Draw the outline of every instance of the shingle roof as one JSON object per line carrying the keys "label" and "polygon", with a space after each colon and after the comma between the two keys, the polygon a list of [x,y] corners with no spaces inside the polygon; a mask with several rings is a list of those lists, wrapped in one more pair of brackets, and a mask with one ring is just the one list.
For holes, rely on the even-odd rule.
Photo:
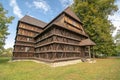
{"label": "shingle roof", "polygon": [[78,21],[81,22],[80,20],[76,15],[71,9],[72,8],[68,7],[62,12],[64,12],[72,17]]}
{"label": "shingle roof", "polygon": [[96,45],[92,40],[88,39],[85,39],[80,42],[80,46],[92,46]]}
{"label": "shingle roof", "polygon": [[66,25],[58,23],[55,23],[53,24],[66,29],[74,32],[82,35],[88,37],[88,35],[84,33],[79,32],[73,29],[67,27],[63,27]]}
{"label": "shingle roof", "polygon": [[[70,16],[73,17],[73,18],[81,23],[82,23],[80,20],[70,8],[71,7],[68,7],[63,11],[56,17],[45,26],[44,29],[45,31],[45,27],[46,28],[52,24],[54,24],[58,25],[59,26],[63,26],[64,27],[66,25],[58,24],[59,23],[55,24],[57,23],[55,22],[54,21],[63,14],[65,13]],[[88,35],[83,33],[78,32],[76,33],[78,33],[87,37],[88,37]],[[71,31],[77,32],[76,31],[75,31],[71,29]],[[68,29],[69,29],[69,28],[68,27]],[[39,35],[39,34],[38,33],[38,35]]]}
{"label": "shingle roof", "polygon": [[80,20],[76,15],[71,9],[72,8],[68,7],[58,15],[51,21],[44,27],[46,27],[52,23],[54,23],[55,20],[63,14],[65,13],[71,17],[78,21],[82,24],[82,22]]}
{"label": "shingle roof", "polygon": [[44,22],[39,20],[27,15],[24,16],[24,17],[19,20],[19,21],[23,22],[36,26],[43,28],[44,27],[48,24]]}

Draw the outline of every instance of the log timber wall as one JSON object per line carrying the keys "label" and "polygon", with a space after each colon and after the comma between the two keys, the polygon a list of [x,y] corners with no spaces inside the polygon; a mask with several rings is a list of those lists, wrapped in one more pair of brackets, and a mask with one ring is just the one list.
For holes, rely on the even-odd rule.
{"label": "log timber wall", "polygon": [[19,22],[18,25],[17,31],[17,35],[15,39],[14,51],[13,54],[14,58],[21,57],[33,57],[35,52],[34,49],[35,44],[34,37],[35,36],[41,32],[42,30],[42,29],[36,26],[35,26],[21,22]]}
{"label": "log timber wall", "polygon": [[[16,36],[15,41],[13,56],[13,59],[15,59],[30,58],[35,59],[50,62],[54,62],[59,61],[76,59],[83,58],[87,56],[89,56],[88,53],[88,46],[95,45],[89,38],[86,34],[82,26],[82,24],[78,17],[68,8],[67,8],[54,19],[49,23],[47,24],[41,21],[35,19],[28,16],[23,17],[18,23]],[[87,43],[83,41],[88,41]]]}
{"label": "log timber wall", "polygon": [[80,46],[79,43],[82,39],[87,38],[85,37],[81,35],[81,36],[77,34],[63,28],[58,27],[57,25],[53,25],[53,26],[49,28],[44,32],[39,35],[36,39],[35,53],[35,57],[41,60],[48,61],[54,61],[65,60],[81,58],[81,57],[85,56],[83,52],[82,53],[83,47]]}

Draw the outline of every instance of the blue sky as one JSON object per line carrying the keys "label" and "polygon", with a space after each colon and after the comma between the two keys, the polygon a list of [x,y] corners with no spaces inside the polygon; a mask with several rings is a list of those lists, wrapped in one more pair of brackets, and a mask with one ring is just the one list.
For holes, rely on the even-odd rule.
{"label": "blue sky", "polygon": [[[6,42],[5,48],[12,47],[13,47],[14,43],[15,39],[14,41],[16,34],[16,29],[18,20],[24,16],[25,14],[26,16],[26,14],[36,18],[43,21],[48,23],[49,22],[54,18],[62,11],[68,6],[72,4],[73,2],[73,0],[0,0],[0,4],[1,2],[3,6],[7,11],[8,9],[8,13],[7,16],[13,16],[16,18],[11,22],[13,23],[9,25],[9,30],[7,30],[11,33],[10,34],[7,39]],[[117,11],[113,16],[109,16],[110,21],[111,20],[115,27],[117,27],[117,28],[113,35],[114,36],[119,28],[118,28],[120,25],[120,0],[117,0],[116,3],[119,7],[118,13]]]}

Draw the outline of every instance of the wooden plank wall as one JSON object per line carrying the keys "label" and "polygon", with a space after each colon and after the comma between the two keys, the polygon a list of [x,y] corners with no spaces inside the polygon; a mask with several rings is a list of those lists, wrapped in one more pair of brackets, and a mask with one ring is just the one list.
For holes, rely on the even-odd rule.
{"label": "wooden plank wall", "polygon": [[19,22],[19,24],[17,30],[15,42],[13,54],[13,57],[34,57],[35,49],[34,51],[35,41],[34,39],[35,35],[39,34],[42,30],[41,28],[31,25],[21,22]]}

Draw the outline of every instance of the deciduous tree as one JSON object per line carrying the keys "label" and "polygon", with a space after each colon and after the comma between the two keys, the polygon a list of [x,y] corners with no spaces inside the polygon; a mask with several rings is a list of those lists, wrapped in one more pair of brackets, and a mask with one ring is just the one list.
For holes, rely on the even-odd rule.
{"label": "deciduous tree", "polygon": [[5,15],[9,12],[7,11],[3,8],[2,4],[0,4],[0,53],[2,51],[3,47],[3,46],[5,43],[6,36],[9,35],[8,30],[8,24],[12,22],[11,21],[14,19],[11,15],[10,17]]}
{"label": "deciduous tree", "polygon": [[89,36],[96,44],[96,46],[94,48],[95,52],[98,53],[103,54],[110,55],[114,53],[114,46],[115,48],[111,33],[114,26],[113,25],[108,19],[108,16],[112,14],[116,11],[117,11],[117,6],[114,4],[115,0],[74,0],[74,5],[73,3],[72,7],[74,11],[83,23],[84,28],[86,32]]}

